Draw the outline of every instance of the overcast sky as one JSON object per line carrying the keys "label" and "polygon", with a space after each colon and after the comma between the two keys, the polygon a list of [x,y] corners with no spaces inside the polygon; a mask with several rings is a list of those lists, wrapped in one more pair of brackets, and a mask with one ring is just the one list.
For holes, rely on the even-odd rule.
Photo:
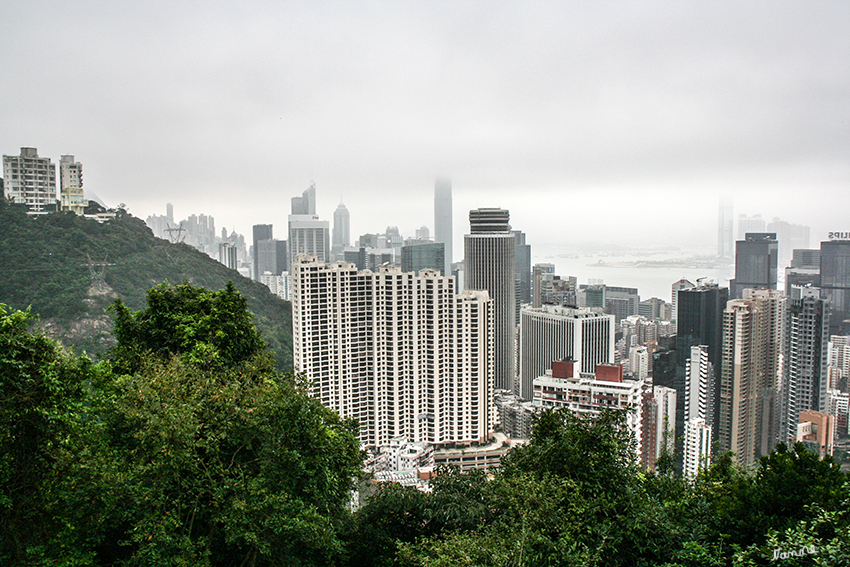
{"label": "overcast sky", "polygon": [[275,236],[283,239],[291,199],[315,180],[319,215],[328,221],[341,199],[351,213],[352,238],[396,224],[407,237],[423,223],[433,231],[433,183],[438,175],[453,179],[455,250],[460,251],[471,207],[509,208],[513,227],[526,231],[530,244],[570,246],[586,241],[715,246],[718,195],[733,194],[735,211],[811,225],[813,246],[831,230],[850,230],[850,1],[688,2],[105,2],[9,0],[0,17],[0,154],[17,155],[21,146],[33,146],[56,162],[67,152],[83,163],[84,186],[112,207],[123,201],[133,215],[164,214],[166,202],[173,202],[177,219],[199,212],[214,216],[217,224],[250,236],[252,223],[274,223]]}

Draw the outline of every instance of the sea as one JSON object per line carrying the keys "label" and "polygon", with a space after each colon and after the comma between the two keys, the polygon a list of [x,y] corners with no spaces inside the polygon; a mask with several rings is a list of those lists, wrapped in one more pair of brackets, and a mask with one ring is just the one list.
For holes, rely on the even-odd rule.
{"label": "sea", "polygon": [[549,263],[555,265],[555,273],[563,278],[575,276],[578,284],[603,283],[607,285],[636,288],[642,300],[655,297],[671,302],[671,285],[683,278],[693,283],[702,278],[713,281],[723,287],[728,287],[730,279],[734,277],[734,265],[731,261],[721,262],[711,250],[657,249],[609,250],[577,251],[555,246],[536,246],[532,245],[532,264]]}

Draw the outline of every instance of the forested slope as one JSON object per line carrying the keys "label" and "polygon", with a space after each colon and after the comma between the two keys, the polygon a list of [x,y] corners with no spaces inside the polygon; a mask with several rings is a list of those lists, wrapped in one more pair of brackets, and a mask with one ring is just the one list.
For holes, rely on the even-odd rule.
{"label": "forested slope", "polygon": [[[104,310],[119,296],[130,309],[141,309],[147,289],[166,281],[177,284],[185,280],[210,289],[221,289],[230,281],[246,297],[255,322],[274,354],[279,368],[290,369],[292,348],[290,305],[271,294],[265,286],[250,280],[185,244],[173,244],[154,237],[143,221],[119,210],[116,218],[103,224],[67,212],[31,217],[2,201],[0,205],[0,302],[17,309],[31,308],[41,319],[41,324],[50,335],[66,345],[97,356],[112,344],[111,320]],[[104,286],[92,285],[96,275],[102,271]],[[90,267],[88,263],[105,263],[110,265]]]}

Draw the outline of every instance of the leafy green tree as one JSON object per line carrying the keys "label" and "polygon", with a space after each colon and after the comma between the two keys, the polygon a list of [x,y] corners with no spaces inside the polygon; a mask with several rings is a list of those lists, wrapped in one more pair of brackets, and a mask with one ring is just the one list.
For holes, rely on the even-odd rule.
{"label": "leafy green tree", "polygon": [[79,491],[74,500],[95,502],[84,515],[92,518],[93,533],[88,537],[101,564],[143,565],[332,565],[342,551],[337,532],[347,514],[347,503],[362,461],[355,422],[344,420],[309,396],[297,379],[278,375],[240,294],[231,284],[217,293],[185,283],[179,286],[161,285],[150,290],[146,309],[133,313],[119,301],[115,303],[117,344],[103,365],[90,407],[98,419],[90,422],[88,446],[98,447],[87,465],[89,482],[75,484]]}
{"label": "leafy green tree", "polygon": [[821,510],[827,513],[839,509],[848,497],[846,477],[830,457],[822,458],[799,443],[790,449],[782,443],[767,456],[761,457],[754,471],[743,470],[735,466],[731,452],[724,454],[699,478],[690,502],[704,511],[705,538],[724,547],[729,555],[747,547],[764,545],[772,533],[784,531],[802,522],[811,521]]}
{"label": "leafy green tree", "polygon": [[0,564],[28,564],[36,561],[63,528],[62,521],[56,518],[61,503],[56,492],[57,479],[67,474],[67,446],[74,433],[84,394],[84,383],[91,367],[87,359],[75,359],[42,334],[29,330],[34,319],[29,312],[9,311],[0,303]]}
{"label": "leafy green tree", "polygon": [[174,356],[182,358],[201,368],[231,367],[251,361],[264,363],[269,371],[271,359],[247,309],[247,302],[230,281],[221,291],[212,291],[185,283],[179,285],[161,284],[147,291],[147,307],[134,313],[118,298],[112,308],[116,315],[114,332],[118,342],[110,357],[116,364],[117,370],[132,373],[139,369],[146,358],[155,357],[166,360]]}
{"label": "leafy green tree", "polygon": [[[487,511],[462,517],[477,517],[482,519],[477,529],[469,529],[465,521],[448,525],[446,530],[400,546],[402,561],[420,565],[658,565],[668,559],[681,544],[669,507],[664,506],[653,480],[636,463],[632,439],[625,426],[624,413],[604,412],[598,416],[577,416],[563,410],[543,413],[539,418],[529,443],[514,449],[504,458],[500,468],[484,489],[468,489],[471,494],[483,494]],[[432,498],[440,500],[440,490],[435,486]],[[459,484],[454,480],[446,484],[455,487]]]}
{"label": "leafy green tree", "polygon": [[146,565],[332,565],[342,550],[336,532],[345,517],[349,495],[361,463],[356,425],[341,419],[292,383],[254,370],[203,370],[175,358],[168,362],[153,361],[134,374],[115,377],[97,406],[103,421],[103,450],[99,460],[98,481],[89,485],[102,512],[101,524],[119,528],[102,538],[96,551],[105,564]]}

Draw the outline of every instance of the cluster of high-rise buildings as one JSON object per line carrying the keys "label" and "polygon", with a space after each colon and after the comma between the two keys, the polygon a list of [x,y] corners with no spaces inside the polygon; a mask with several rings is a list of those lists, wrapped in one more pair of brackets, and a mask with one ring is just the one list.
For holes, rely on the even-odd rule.
{"label": "cluster of high-rise buildings", "polygon": [[[753,227],[731,246],[736,273],[728,288],[709,280],[673,282],[669,302],[655,297],[642,302],[637,289],[592,282],[578,286],[575,276],[559,277],[551,264],[532,264],[524,233],[511,229],[509,212],[495,207],[470,210],[462,262],[452,263],[447,238],[403,240],[393,226],[384,235],[364,235],[353,247],[339,246],[331,262],[318,252],[290,251],[296,368],[313,381],[316,396],[345,416],[359,419],[363,444],[376,448],[401,438],[438,447],[436,455],[464,446],[468,460],[499,431],[511,437],[528,437],[534,414],[547,408],[566,408],[579,414],[614,408],[629,408],[627,426],[633,435],[637,454],[648,467],[666,450],[675,454],[679,471],[692,476],[719,451],[732,450],[738,462],[750,466],[780,443],[808,442],[821,453],[831,453],[836,432],[847,434],[848,378],[846,363],[850,277],[850,241],[837,238],[821,244],[821,250],[789,249],[784,290],[778,289],[781,239],[766,228],[784,227],[787,242],[808,244],[807,230],[777,220],[767,227],[742,216],[740,226]],[[435,226],[451,211],[449,182],[438,181],[435,188]],[[721,207],[721,242],[726,221]]]}
{"label": "cluster of high-rise buildings", "polygon": [[[12,203],[24,207],[28,214],[35,215],[63,210],[72,211],[81,215],[85,214],[89,204],[84,195],[83,187],[82,164],[74,159],[74,155],[62,155],[59,164],[59,191],[57,195],[57,183],[56,166],[49,157],[39,156],[36,147],[22,147],[18,156],[3,155],[4,196]],[[90,211],[93,216],[96,211]]]}
{"label": "cluster of high-rise buildings", "polygon": [[[461,261],[453,261],[452,182],[438,178],[434,190],[434,237],[425,226],[406,239],[395,226],[351,240],[349,212],[341,202],[333,213],[333,228],[316,214],[316,184],[292,199],[284,239],[275,238],[272,224],[254,224],[250,241],[223,228],[217,235],[213,218],[202,214],[175,221],[172,206],[146,220],[157,237],[194,246],[292,302],[295,369],[311,381],[314,396],[343,416],[358,419],[362,445],[375,451],[374,462],[453,462],[463,467],[495,465],[511,439],[529,437],[536,412],[562,407],[579,415],[617,408],[629,410],[626,425],[634,437],[636,454],[649,468],[664,451],[674,453],[678,470],[692,477],[720,451],[732,451],[739,463],[750,467],[779,444],[803,441],[822,454],[832,453],[836,437],[850,434],[850,232],[835,231],[816,249],[809,248],[809,227],[741,215],[734,242],[730,202],[721,202],[718,229],[718,256],[735,263],[735,275],[728,287],[707,279],[672,282],[670,302],[655,297],[642,300],[636,288],[611,286],[595,280],[580,285],[575,275],[558,275],[553,264],[533,264],[525,233],[512,228],[508,210],[484,207],[469,211]],[[22,148],[20,156],[3,156],[5,196],[34,215],[62,209],[83,213],[82,166],[70,155],[60,158],[60,191],[57,197],[55,165],[32,148]]]}

